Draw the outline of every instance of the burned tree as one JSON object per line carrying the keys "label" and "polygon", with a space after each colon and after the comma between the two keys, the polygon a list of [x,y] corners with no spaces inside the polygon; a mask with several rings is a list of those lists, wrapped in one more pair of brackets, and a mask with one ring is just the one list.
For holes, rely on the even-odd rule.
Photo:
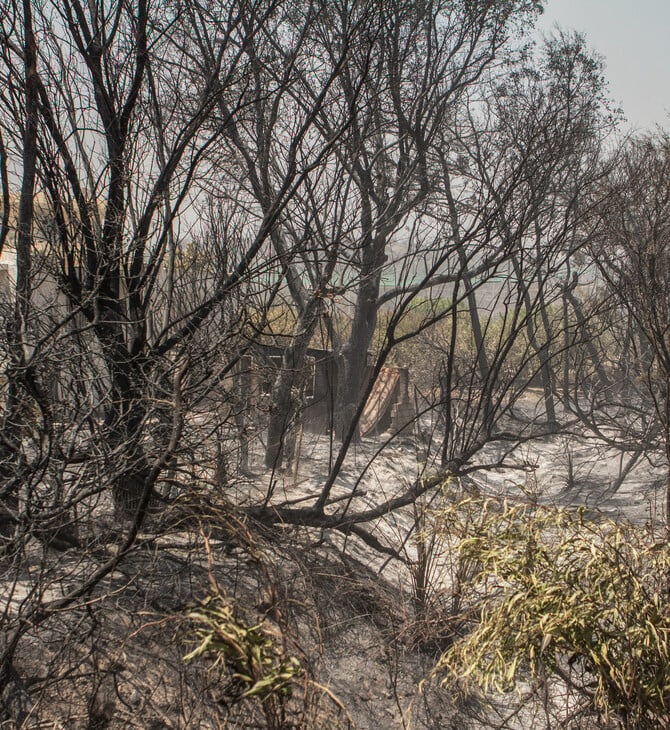
{"label": "burned tree", "polygon": [[[178,2],[159,8],[141,0],[134,3],[81,3],[77,1],[61,3],[12,3],[1,16],[3,93],[0,121],[2,141],[4,254],[17,253],[19,275],[10,285],[5,311],[13,323],[6,332],[21,332],[21,351],[12,337],[2,342],[7,386],[3,410],[3,484],[3,560],[11,567],[15,590],[35,536],[43,543],[42,570],[18,609],[4,614],[0,669],[3,684],[12,676],[12,658],[22,636],[58,611],[76,605],[128,556],[155,500],[156,486],[182,445],[185,412],[233,363],[241,317],[218,316],[235,306],[235,293],[256,277],[262,282],[272,261],[263,253],[278,216],[304,180],[305,167],[293,167],[269,207],[252,217],[231,217],[231,229],[201,271],[199,288],[177,295],[190,281],[176,251],[188,249],[179,227],[193,224],[197,199],[209,190],[218,145],[248,104],[246,76],[249,70],[246,50],[280,6],[269,2],[250,15],[248,3],[189,5],[187,14]],[[101,561],[84,549],[65,590],[52,571],[57,563],[51,551],[94,542],[101,523],[113,518],[112,549]],[[194,17],[205,20],[212,54],[205,69],[195,66],[198,32]],[[213,319],[225,325],[216,332],[216,345],[196,337]],[[22,189],[16,213],[9,190]],[[272,290],[261,284],[261,310]],[[213,370],[212,363],[223,354],[227,361]]]}
{"label": "burned tree", "polygon": [[[670,327],[670,303],[668,299],[668,273],[670,269],[670,140],[666,132],[631,140],[603,184],[600,200],[590,221],[595,239],[591,247],[592,259],[606,285],[606,296],[613,299],[617,307],[606,307],[610,325],[603,336],[616,338],[609,344],[618,354],[620,367],[610,368],[612,379],[621,385],[619,395],[609,382],[601,383],[609,391],[603,408],[612,416],[618,409],[630,425],[637,442],[636,448],[660,447],[670,474],[670,353],[668,335]],[[670,510],[670,475],[666,486],[666,520]],[[654,423],[650,422],[649,412],[654,414]],[[624,440],[630,440],[630,433],[624,435]]]}
{"label": "burned tree", "polygon": [[[565,78],[546,60],[536,74],[509,36],[531,23],[539,3],[255,1],[123,2],[26,2],[0,15],[3,95],[0,101],[1,245],[18,263],[3,300],[2,360],[6,380],[1,452],[2,560],[9,588],[0,651],[0,678],[10,688],[7,708],[29,697],[14,662],[21,640],[64,622],[58,652],[67,646],[74,622],[84,627],[76,639],[94,652],[96,613],[146,575],[122,567],[156,549],[170,529],[199,533],[204,512],[226,555],[231,531],[243,536],[249,556],[255,551],[245,519],[287,523],[355,535],[377,551],[398,557],[398,547],[373,532],[377,521],[440,488],[446,478],[505,463],[522,440],[556,425],[549,413],[556,392],[554,364],[570,342],[556,315],[583,191],[591,184],[598,137],[580,104],[600,104],[597,85],[572,86],[586,66],[569,45],[556,44],[553,61],[564,52]],[[441,371],[442,392],[431,391],[420,406],[439,412],[441,433],[430,444],[419,474],[399,475],[363,499],[359,486],[367,468],[348,458],[366,398],[387,360],[397,366],[422,338],[429,342],[432,376]],[[306,498],[275,489],[301,409],[301,376],[317,335],[340,363],[334,422],[341,446],[327,441],[329,471]],[[263,397],[253,404],[244,376],[255,377],[250,357],[266,347],[279,362]],[[252,420],[267,470],[251,478],[225,463],[238,443],[243,464]],[[537,374],[543,377],[546,417],[528,422],[514,409],[521,393]],[[105,715],[94,696],[89,706],[90,720]],[[517,85],[505,94],[501,80],[512,73]],[[503,444],[502,456],[484,452],[491,443]],[[52,680],[47,670],[37,683],[46,689]]]}
{"label": "burned tree", "polygon": [[[494,64],[506,43],[513,26],[524,24],[537,8],[535,3],[483,4],[433,2],[424,4],[397,2],[380,7],[380,32],[373,37],[367,78],[360,82],[361,61],[355,57],[344,67],[341,92],[348,105],[357,105],[350,138],[342,147],[343,163],[350,166],[359,199],[359,236],[345,264],[353,274],[356,295],[350,333],[339,347],[344,375],[338,393],[338,415],[340,436],[355,428],[355,415],[363,389],[366,358],[374,333],[382,294],[382,280],[403,264],[394,260],[398,254],[392,248],[423,210],[434,189],[434,174],[430,167],[435,148],[444,142],[440,137],[465,101],[468,88],[476,86],[487,69]],[[357,99],[352,96],[361,84]],[[330,128],[326,117],[323,128]]]}

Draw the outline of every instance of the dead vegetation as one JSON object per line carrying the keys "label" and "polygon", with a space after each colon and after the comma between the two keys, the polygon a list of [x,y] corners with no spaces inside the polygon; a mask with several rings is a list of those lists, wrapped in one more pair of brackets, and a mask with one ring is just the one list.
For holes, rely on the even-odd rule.
{"label": "dead vegetation", "polygon": [[[355,548],[319,541],[318,531],[298,528],[267,528],[244,520],[223,506],[192,503],[164,516],[180,527],[141,535],[142,545],[119,572],[73,610],[53,616],[27,634],[15,659],[16,677],[5,698],[16,720],[3,722],[3,727],[135,728],[220,727],[316,728],[377,727],[382,717],[389,727],[403,727],[403,717],[417,716],[418,682],[424,677],[436,655],[425,652],[408,626],[413,620],[411,599],[404,585],[391,583],[354,557]],[[205,619],[231,627],[242,648],[237,658],[213,644],[196,651],[206,636]],[[268,652],[255,669],[266,668],[250,683],[236,659],[253,655],[253,646]],[[278,674],[260,690],[256,685]]]}
{"label": "dead vegetation", "polygon": [[[666,612],[652,610],[642,640],[629,619],[613,654],[624,663],[635,650],[652,669],[623,674],[630,693],[603,682],[602,667],[585,651],[614,620],[603,600],[623,611],[611,591],[654,582],[659,563],[632,560],[624,582],[605,569],[583,632],[570,644],[536,628],[557,606],[533,612],[534,591],[515,591],[533,571],[526,563],[508,583],[490,572],[497,522],[521,513],[505,540],[508,547],[553,554],[530,529],[553,501],[585,504],[583,535],[603,514],[630,508],[638,522],[670,524],[669,137],[663,132],[622,142],[616,136],[618,114],[608,100],[603,61],[578,34],[559,31],[535,44],[532,27],[543,6],[538,0],[155,0],[5,0],[0,6],[0,685],[0,722],[7,728],[414,728],[639,725],[667,720],[665,686],[654,673],[665,660]],[[564,575],[552,585],[542,574],[533,589],[588,599]],[[606,538],[587,544],[572,535],[575,562],[590,554],[602,568]],[[505,682],[442,686],[436,665],[455,678],[504,676]],[[508,593],[527,623],[510,636]],[[580,691],[564,679],[574,653]],[[509,659],[510,667],[485,668],[490,655]],[[550,646],[565,658],[534,662]],[[656,502],[665,483],[665,511]]]}
{"label": "dead vegetation", "polygon": [[[594,693],[601,642],[610,642],[613,653],[601,656],[621,669],[622,686],[628,686],[626,665],[641,682],[645,671],[664,673],[663,663],[625,646],[634,638],[633,624],[621,624],[615,634],[599,634],[602,621],[636,621],[643,611],[640,590],[652,601],[660,595],[649,580],[665,580],[657,562],[666,554],[634,537],[643,529],[590,522],[561,509],[471,496],[463,501],[448,483],[441,503],[413,513],[418,525],[401,561],[384,562],[355,537],[334,537],[314,528],[257,524],[238,509],[208,496],[180,501],[148,523],[131,558],[74,609],[54,614],[27,631],[15,658],[15,673],[3,698],[14,719],[3,721],[2,728],[268,728],[273,730],[383,727],[411,730],[446,728],[593,727],[658,727],[666,694],[661,684],[657,709],[636,692],[626,695],[655,720],[643,725],[639,714],[626,716],[621,702],[603,686]],[[657,639],[660,653],[668,647],[664,620],[650,616],[644,625]],[[571,610],[582,631],[563,640],[561,631],[572,631]],[[65,577],[75,556],[65,551],[61,564]],[[509,592],[526,579],[524,596]],[[613,590],[624,603],[609,603]],[[648,576],[636,588],[636,576]],[[573,569],[586,572],[571,579]]]}

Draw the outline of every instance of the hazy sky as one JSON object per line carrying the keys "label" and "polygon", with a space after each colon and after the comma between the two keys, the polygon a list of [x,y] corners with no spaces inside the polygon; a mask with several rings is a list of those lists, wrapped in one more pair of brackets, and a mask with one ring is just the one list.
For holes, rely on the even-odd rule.
{"label": "hazy sky", "polygon": [[561,27],[574,29],[585,34],[589,45],[605,57],[610,95],[616,105],[622,108],[629,124],[636,129],[653,128],[657,123],[670,131],[670,0],[545,0],[546,10],[539,22],[539,28],[548,32],[557,22]]}

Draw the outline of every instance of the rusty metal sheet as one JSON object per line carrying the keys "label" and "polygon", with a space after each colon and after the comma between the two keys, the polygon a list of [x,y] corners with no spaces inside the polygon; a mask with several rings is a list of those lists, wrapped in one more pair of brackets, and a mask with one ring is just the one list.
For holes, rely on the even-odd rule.
{"label": "rusty metal sheet", "polygon": [[394,403],[394,397],[400,374],[397,368],[383,367],[380,372],[375,382],[372,390],[368,398],[363,412],[359,422],[359,431],[363,437],[372,431],[378,424]]}

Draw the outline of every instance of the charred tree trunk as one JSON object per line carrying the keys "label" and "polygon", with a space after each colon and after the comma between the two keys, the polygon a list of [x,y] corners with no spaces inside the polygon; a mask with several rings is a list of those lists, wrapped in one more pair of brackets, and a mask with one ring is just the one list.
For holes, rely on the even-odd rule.
{"label": "charred tree trunk", "polygon": [[[105,411],[105,422],[106,442],[111,463],[111,489],[116,515],[123,519],[134,517],[141,499],[149,466],[143,443],[147,413],[147,379],[142,358],[135,348],[126,346],[123,327],[118,323],[122,320],[119,298],[100,296],[97,306],[100,315],[95,331],[103,355],[109,378],[109,401]],[[112,275],[111,289],[118,284]],[[108,292],[110,282],[102,290]]]}
{"label": "charred tree trunk", "polygon": [[524,281],[522,267],[517,256],[513,256],[512,261],[519,285],[525,310],[526,333],[529,343],[538,359],[538,368],[541,380],[545,410],[545,421],[553,428],[557,423],[554,399],[554,374],[551,366],[549,348],[549,342],[551,342],[551,333],[549,329],[549,323],[546,317],[546,306],[544,298],[542,277],[538,271],[537,279],[540,313],[545,331],[545,342],[541,343],[538,338],[536,324],[534,318],[534,308],[530,290],[530,284]]}
{"label": "charred tree trunk", "polygon": [[111,487],[116,516],[123,519],[134,518],[140,503],[146,479],[149,472],[149,465],[143,442],[146,416],[146,406],[141,390],[141,381],[131,364],[117,363],[112,364],[113,372],[111,394],[112,400],[106,416],[106,423],[113,473]]}
{"label": "charred tree trunk", "polygon": [[[551,355],[549,351],[549,344],[554,339],[549,320],[541,282],[540,285],[540,314],[544,331],[545,341],[537,351],[540,361],[542,382],[546,416],[548,424],[553,428],[557,425],[557,419],[554,399],[555,383],[555,375],[551,363]],[[528,318],[529,324],[532,319]],[[535,341],[533,345],[535,348]]]}
{"label": "charred tree trunk", "polygon": [[[360,277],[350,335],[340,352],[342,371],[338,384],[336,403],[335,425],[338,438],[344,439],[352,424],[365,383],[368,351],[373,338],[377,322],[381,273],[381,268],[386,260],[385,252],[387,241],[387,231],[392,230],[393,222],[390,218],[383,227],[374,232],[372,200],[375,196],[371,191],[373,186],[370,179],[365,179],[362,186],[367,194],[363,196],[362,203],[361,220],[362,230],[366,232],[361,245],[361,260]],[[357,438],[357,430],[353,438]]]}
{"label": "charred tree trunk", "polygon": [[280,371],[277,376],[272,391],[272,402],[265,459],[266,467],[275,469],[281,468],[282,464],[292,456],[290,446],[300,403],[299,394],[304,376],[304,369],[306,353],[319,321],[322,309],[322,300],[317,296],[313,296],[308,302],[303,312],[299,317],[291,342],[284,352]]}
{"label": "charred tree trunk", "polygon": [[[490,389],[490,365],[488,356],[486,351],[480,313],[476,295],[471,278],[467,273],[469,263],[464,244],[462,240],[459,216],[451,185],[451,180],[446,157],[441,152],[441,161],[449,212],[452,234],[457,250],[459,265],[463,273],[462,282],[467,293],[468,310],[476,354],[479,376],[483,393],[488,393]],[[492,428],[493,415],[490,398],[484,395],[484,421],[487,432]],[[452,315],[457,318],[457,308]],[[456,290],[454,296],[458,295]]]}
{"label": "charred tree trunk", "polygon": [[[31,256],[34,209],[34,196],[37,162],[38,103],[37,49],[33,30],[31,3],[27,0],[23,0],[25,125],[23,137],[22,181],[18,209],[16,241],[16,286],[13,311],[7,329],[9,353],[9,366],[7,372],[8,391],[0,450],[0,478],[4,487],[8,479],[17,485],[16,475],[17,455],[20,448],[22,425],[22,411],[27,406],[22,401],[23,384],[27,379],[26,350],[28,346],[27,337],[31,292]],[[8,216],[9,212],[6,208],[2,215]],[[5,207],[9,196],[5,195]],[[0,493],[4,497],[4,488]]]}
{"label": "charred tree trunk", "polygon": [[[663,385],[662,402],[662,410],[659,414],[663,430],[663,442],[666,466],[665,505],[666,533],[666,540],[670,540],[670,373],[666,371]],[[670,575],[669,577],[668,589],[670,592]]]}
{"label": "charred tree trunk", "polygon": [[377,321],[379,286],[379,274],[375,272],[364,277],[359,286],[350,336],[341,349],[342,374],[338,384],[335,421],[338,438],[343,438],[351,426],[365,382],[368,350],[373,337]]}

